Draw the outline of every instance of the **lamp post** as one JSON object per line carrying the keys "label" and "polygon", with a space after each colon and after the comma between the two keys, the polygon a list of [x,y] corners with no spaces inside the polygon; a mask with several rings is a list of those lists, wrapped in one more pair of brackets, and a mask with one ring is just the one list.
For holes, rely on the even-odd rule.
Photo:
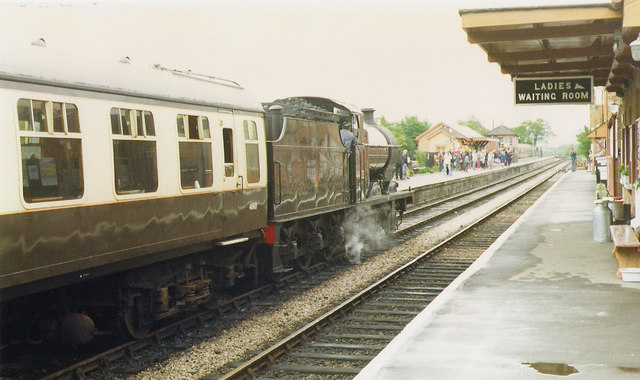
{"label": "lamp post", "polygon": [[619,109],[620,104],[618,102],[615,98],[608,106],[609,106],[609,111],[613,114],[617,114]]}

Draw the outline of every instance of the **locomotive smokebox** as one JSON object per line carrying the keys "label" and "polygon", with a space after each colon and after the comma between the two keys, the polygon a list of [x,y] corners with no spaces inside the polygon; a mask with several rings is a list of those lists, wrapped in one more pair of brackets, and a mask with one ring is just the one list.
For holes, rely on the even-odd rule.
{"label": "locomotive smokebox", "polygon": [[363,112],[364,126],[368,136],[369,162],[370,175],[371,181],[382,181],[386,183],[390,182],[393,178],[394,168],[399,152],[399,147],[395,138],[391,132],[385,128],[375,123],[374,114],[375,110],[372,108],[365,108],[361,110]]}

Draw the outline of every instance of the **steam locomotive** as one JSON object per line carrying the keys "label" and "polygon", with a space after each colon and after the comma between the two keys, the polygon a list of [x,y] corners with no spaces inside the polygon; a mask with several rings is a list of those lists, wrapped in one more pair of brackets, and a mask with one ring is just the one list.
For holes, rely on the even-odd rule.
{"label": "steam locomotive", "polygon": [[[3,340],[25,338],[35,344],[55,335],[74,345],[89,341],[95,328],[116,321],[121,331],[130,338],[145,338],[156,321],[214,302],[224,289],[255,286],[297,268],[305,269],[316,260],[328,260],[345,253],[345,239],[350,233],[350,218],[372,221],[384,231],[394,230],[412,197],[410,192],[398,192],[391,176],[399,149],[392,135],[374,122],[372,109],[360,110],[347,104],[321,97],[295,97],[259,105],[240,85],[232,81],[156,65],[142,68],[124,60],[97,72],[85,66],[71,67],[68,61],[57,60],[47,48],[33,46],[16,60],[0,60],[0,161],[0,195],[0,297]],[[345,147],[340,129],[344,125],[355,139],[349,150]]]}

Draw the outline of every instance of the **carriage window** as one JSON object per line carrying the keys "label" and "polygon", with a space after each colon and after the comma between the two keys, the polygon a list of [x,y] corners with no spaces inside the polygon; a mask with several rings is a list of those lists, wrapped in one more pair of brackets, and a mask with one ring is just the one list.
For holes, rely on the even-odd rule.
{"label": "carriage window", "polygon": [[255,183],[259,182],[260,178],[259,151],[257,132],[257,127],[255,121],[244,120],[243,123],[245,143],[247,174],[247,183]]}
{"label": "carriage window", "polygon": [[185,115],[178,115],[177,118],[177,128],[178,136],[180,137],[184,137],[186,136],[185,131],[185,120],[184,122]]}
{"label": "carriage window", "polygon": [[74,133],[79,133],[80,131],[78,115],[78,111],[76,106],[72,104],[65,104],[66,116],[66,120],[68,131]]}
{"label": "carriage window", "polygon": [[138,110],[136,110],[135,113],[137,128],[137,134],[138,136],[142,136],[145,134],[144,129],[142,117],[142,111]]}
{"label": "carriage window", "polygon": [[189,189],[209,187],[213,186],[213,173],[211,139],[209,125],[207,117],[202,116],[178,114],[177,119],[177,130],[179,142],[180,169],[181,187],[184,189]]}
{"label": "carriage window", "polygon": [[110,113],[112,129],[112,134],[122,134],[121,128],[120,125],[119,116],[120,112],[118,108],[112,108]]}
{"label": "carriage window", "polygon": [[64,132],[63,108],[63,103],[61,103],[53,102],[52,104],[53,118],[53,122],[54,132]]}
{"label": "carriage window", "polygon": [[17,104],[18,112],[18,127],[20,131],[20,142],[21,152],[23,197],[26,202],[31,203],[82,198],[83,193],[82,148],[77,107],[73,104],[27,99],[19,99]]}
{"label": "carriage window", "polygon": [[225,175],[227,177],[234,177],[234,166],[233,143],[233,130],[230,128],[223,128],[223,140]]}
{"label": "carriage window", "polygon": [[31,100],[27,99],[19,99],[17,108],[18,108],[19,131],[33,131],[32,122],[32,113]]}
{"label": "carriage window", "polygon": [[158,186],[156,141],[155,140],[155,129],[151,112],[147,111],[116,108],[112,108],[110,113],[113,142],[114,164],[114,177],[116,193],[120,195],[126,194],[155,192]]}
{"label": "carriage window", "polygon": [[112,108],[110,113],[112,132],[113,135],[119,135],[135,137],[151,137],[155,136],[155,127],[152,113],[148,111],[126,109],[116,108]]}
{"label": "carriage window", "polygon": [[155,126],[152,114],[148,111],[143,111],[145,127],[147,136],[155,136]]}

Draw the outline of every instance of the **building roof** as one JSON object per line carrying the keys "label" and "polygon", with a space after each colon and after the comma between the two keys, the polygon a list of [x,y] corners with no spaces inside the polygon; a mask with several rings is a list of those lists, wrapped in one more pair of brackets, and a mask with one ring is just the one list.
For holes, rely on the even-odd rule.
{"label": "building roof", "polygon": [[488,60],[499,64],[502,72],[514,78],[541,77],[594,76],[594,86],[606,86],[607,90],[621,95],[624,90],[624,82],[632,77],[636,69],[631,58],[629,43],[637,37],[640,25],[640,17],[622,17],[623,13],[636,14],[640,11],[640,2],[632,2],[620,0],[612,0],[608,3],[577,5],[516,8],[459,10],[463,27],[470,43],[478,44],[487,54]]}
{"label": "building roof", "polygon": [[463,137],[468,138],[474,139],[475,138],[481,138],[485,137],[483,136],[478,132],[466,126],[460,125],[454,126],[454,130],[461,134]]}
{"label": "building roof", "polygon": [[607,123],[603,122],[596,127],[591,130],[587,136],[590,139],[604,139],[607,137],[608,131],[607,127]]}
{"label": "building roof", "polygon": [[439,132],[442,132],[452,137],[457,139],[478,140],[482,140],[486,138],[480,134],[472,129],[465,126],[459,125],[453,127],[443,122],[440,122],[430,127],[427,131],[425,131],[415,138],[415,140],[418,141],[424,138],[429,138],[433,136]]}
{"label": "building roof", "polygon": [[487,136],[518,136],[518,135],[514,130],[507,127],[503,125],[500,125],[487,133]]}

